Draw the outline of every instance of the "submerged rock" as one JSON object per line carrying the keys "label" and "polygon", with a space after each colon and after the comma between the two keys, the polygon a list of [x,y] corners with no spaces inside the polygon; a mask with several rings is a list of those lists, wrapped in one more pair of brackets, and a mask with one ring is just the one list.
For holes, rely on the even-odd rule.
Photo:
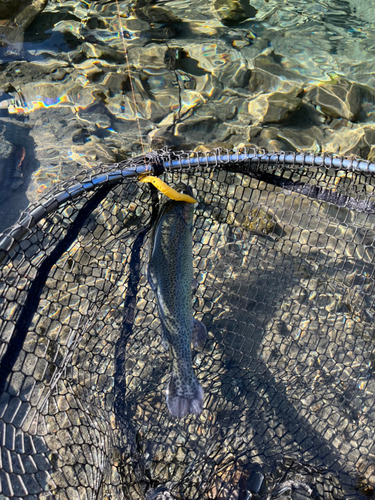
{"label": "submerged rock", "polygon": [[18,10],[20,10],[25,3],[25,0],[12,0],[11,2],[8,0],[1,0],[0,3],[0,19],[3,20],[8,20],[12,18],[16,14]]}
{"label": "submerged rock", "polygon": [[[15,92],[15,89],[19,89],[32,82],[38,82],[38,84],[42,81],[49,79],[49,76],[59,69],[64,70],[65,75],[71,70],[70,68],[66,69],[67,63],[64,61],[53,61],[51,60],[48,65],[39,65],[24,61],[13,61],[7,64],[7,71],[0,71],[0,89],[8,93]],[[54,79],[50,77],[52,81]]]}
{"label": "submerged rock", "polygon": [[333,84],[327,83],[316,86],[308,90],[304,98],[307,102],[312,102],[315,106],[319,106],[322,112],[327,115],[334,118],[344,118],[355,123],[357,121],[361,110],[361,89],[359,85],[345,80],[339,80],[338,82]]}
{"label": "submerged rock", "polygon": [[319,127],[314,125],[275,126],[267,126],[262,127],[256,126],[249,127],[248,141],[254,144],[258,148],[270,151],[298,151],[307,152],[309,151],[317,153],[322,150],[322,145],[325,139],[323,130]]}
{"label": "submerged rock", "polygon": [[258,233],[262,233],[267,235],[274,232],[277,224],[277,223],[272,213],[271,215],[268,210],[262,207],[254,207],[245,214],[241,224],[243,228]]}
{"label": "submerged rock", "polygon": [[37,165],[34,152],[35,144],[30,135],[30,129],[28,125],[15,121],[6,118],[0,125],[0,206],[1,210],[0,225],[0,232],[14,224],[22,211],[28,203],[25,193],[28,184],[30,180],[30,175]]}
{"label": "submerged rock", "polygon": [[80,47],[77,52],[83,52],[87,58],[102,59],[107,59],[117,61],[124,61],[124,52],[116,50],[111,48],[106,45],[100,45],[96,43],[92,43],[84,42]]}
{"label": "submerged rock", "polygon": [[272,123],[285,121],[289,119],[293,113],[300,109],[302,105],[302,99],[295,96],[293,92],[287,94],[276,92],[270,95],[267,100],[267,104],[268,104],[265,115],[263,117],[263,123]]}
{"label": "submerged rock", "polygon": [[326,139],[323,145],[324,151],[337,153],[346,156],[356,156],[373,161],[374,157],[375,131],[374,127],[355,124],[341,120],[333,128],[326,132]]}
{"label": "submerged rock", "polygon": [[6,25],[2,24],[0,27],[0,45],[7,47],[5,55],[18,55],[21,53],[23,45],[24,33],[26,29],[32,22],[40,12],[42,12],[47,4],[48,0],[38,0],[20,1],[14,0],[11,2],[1,2],[0,7],[1,11],[0,15],[2,20],[6,21]]}
{"label": "submerged rock", "polygon": [[324,140],[324,132],[320,127],[314,125],[310,126],[290,126],[281,128],[278,132],[278,138],[288,142],[291,146],[290,150],[303,151],[311,151],[317,153],[321,151],[321,146]]}
{"label": "submerged rock", "polygon": [[215,142],[211,143],[205,143],[207,144],[197,146],[197,147],[193,150],[197,152],[208,153],[217,149],[224,150],[232,150],[233,148],[233,144],[228,142]]}
{"label": "submerged rock", "polygon": [[251,93],[257,94],[262,92],[265,93],[273,91],[280,91],[287,92],[294,91],[297,87],[302,91],[303,80],[299,75],[283,67],[282,63],[284,59],[273,53],[266,55],[262,54],[254,59],[254,67],[251,72],[251,76],[248,87]]}
{"label": "submerged rock", "polygon": [[291,143],[284,139],[280,138],[280,130],[276,127],[272,127],[274,126],[264,128],[257,132],[257,127],[251,127],[249,135],[249,141],[252,141],[257,148],[264,149],[271,152],[282,151],[294,151],[295,149]]}
{"label": "submerged rock", "polygon": [[0,183],[3,184],[8,174],[9,167],[8,164],[8,159],[12,153],[14,148],[12,144],[6,139],[4,135],[6,130],[6,128],[3,124],[0,128]]}
{"label": "submerged rock", "polygon": [[[175,128],[175,135],[179,137],[185,149],[193,149],[195,144],[203,142],[209,143],[215,141],[219,136],[221,140],[226,140],[219,135],[224,131],[219,131],[219,119],[212,113],[210,117],[209,110],[207,110],[207,114],[201,114],[200,117],[197,111],[194,116],[193,116],[177,124]],[[225,125],[224,127],[225,131],[227,128]]]}
{"label": "submerged rock", "polygon": [[166,8],[166,6],[156,5],[150,0],[136,0],[132,7],[137,18],[143,21],[150,23],[155,23],[172,24],[182,22],[171,10]]}
{"label": "submerged rock", "polygon": [[370,151],[367,157],[368,160],[372,162],[374,162],[375,160],[375,146],[371,146]]}
{"label": "submerged rock", "polygon": [[152,149],[160,149],[166,146],[171,146],[176,145],[177,138],[173,135],[172,128],[174,127],[164,127],[151,131],[148,135],[148,143]]}
{"label": "submerged rock", "polygon": [[237,23],[241,22],[245,20],[256,16],[257,10],[248,3],[247,5],[242,4],[242,2],[238,0],[216,0],[214,4],[215,11],[221,20],[226,23]]}
{"label": "submerged rock", "polygon": [[302,100],[299,96],[299,89],[288,93],[276,92],[264,95],[265,94],[259,96],[248,103],[248,111],[256,123],[279,123],[284,122],[290,119],[292,115],[300,109],[302,105]]}

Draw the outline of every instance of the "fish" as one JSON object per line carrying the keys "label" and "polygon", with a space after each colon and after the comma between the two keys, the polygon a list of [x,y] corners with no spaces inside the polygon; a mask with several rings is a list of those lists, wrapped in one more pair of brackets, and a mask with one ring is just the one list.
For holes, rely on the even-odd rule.
{"label": "fish", "polygon": [[[147,274],[149,283],[155,294],[158,311],[162,327],[162,339],[163,345],[168,346],[172,363],[172,373],[166,391],[166,400],[168,409],[172,416],[180,418],[188,414],[199,415],[203,409],[204,392],[195,374],[192,364],[191,342],[195,346],[203,344],[207,337],[206,327],[199,321],[193,318],[192,298],[193,270],[192,241],[194,205],[187,202],[168,199],[162,206],[153,227],[150,240],[149,259]],[[192,197],[192,191],[190,187],[185,185],[178,185],[178,191]]]}

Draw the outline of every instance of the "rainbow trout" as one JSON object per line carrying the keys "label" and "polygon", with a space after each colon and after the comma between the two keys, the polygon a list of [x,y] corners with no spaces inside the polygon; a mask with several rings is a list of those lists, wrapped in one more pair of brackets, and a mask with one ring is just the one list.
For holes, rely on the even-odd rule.
{"label": "rainbow trout", "polygon": [[[166,392],[166,399],[168,408],[173,417],[183,417],[188,414],[201,414],[203,406],[203,390],[196,377],[192,365],[191,341],[196,345],[203,343],[206,337],[206,327],[197,320],[193,319],[192,300],[193,267],[192,254],[193,204],[179,201],[169,200],[163,204],[157,220],[154,225],[151,237],[150,256],[148,268],[148,280],[156,295],[158,310],[163,332],[163,341],[169,343],[169,349],[172,360],[172,373]],[[184,185],[179,187],[180,192],[192,196],[192,192],[190,187]]]}

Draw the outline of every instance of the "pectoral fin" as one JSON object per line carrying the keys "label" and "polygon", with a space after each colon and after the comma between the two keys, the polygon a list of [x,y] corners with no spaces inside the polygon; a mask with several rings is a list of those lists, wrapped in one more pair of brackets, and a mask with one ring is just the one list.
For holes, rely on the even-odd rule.
{"label": "pectoral fin", "polygon": [[155,275],[153,271],[153,267],[151,263],[148,264],[147,273],[147,278],[150,285],[153,291],[155,291],[157,287],[157,280]]}
{"label": "pectoral fin", "polygon": [[207,338],[207,331],[205,325],[197,319],[193,319],[192,322],[192,342],[194,347],[201,346],[204,344]]}
{"label": "pectoral fin", "polygon": [[167,351],[169,350],[169,343],[165,334],[163,330],[161,337],[161,343],[164,350]]}

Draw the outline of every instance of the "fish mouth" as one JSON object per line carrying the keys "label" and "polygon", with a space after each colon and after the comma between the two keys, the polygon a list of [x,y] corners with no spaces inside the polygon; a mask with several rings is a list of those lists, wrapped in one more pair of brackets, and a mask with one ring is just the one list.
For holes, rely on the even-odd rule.
{"label": "fish mouth", "polygon": [[192,188],[189,186],[182,183],[178,183],[175,188],[179,193],[188,195],[189,196],[193,198],[194,198]]}

